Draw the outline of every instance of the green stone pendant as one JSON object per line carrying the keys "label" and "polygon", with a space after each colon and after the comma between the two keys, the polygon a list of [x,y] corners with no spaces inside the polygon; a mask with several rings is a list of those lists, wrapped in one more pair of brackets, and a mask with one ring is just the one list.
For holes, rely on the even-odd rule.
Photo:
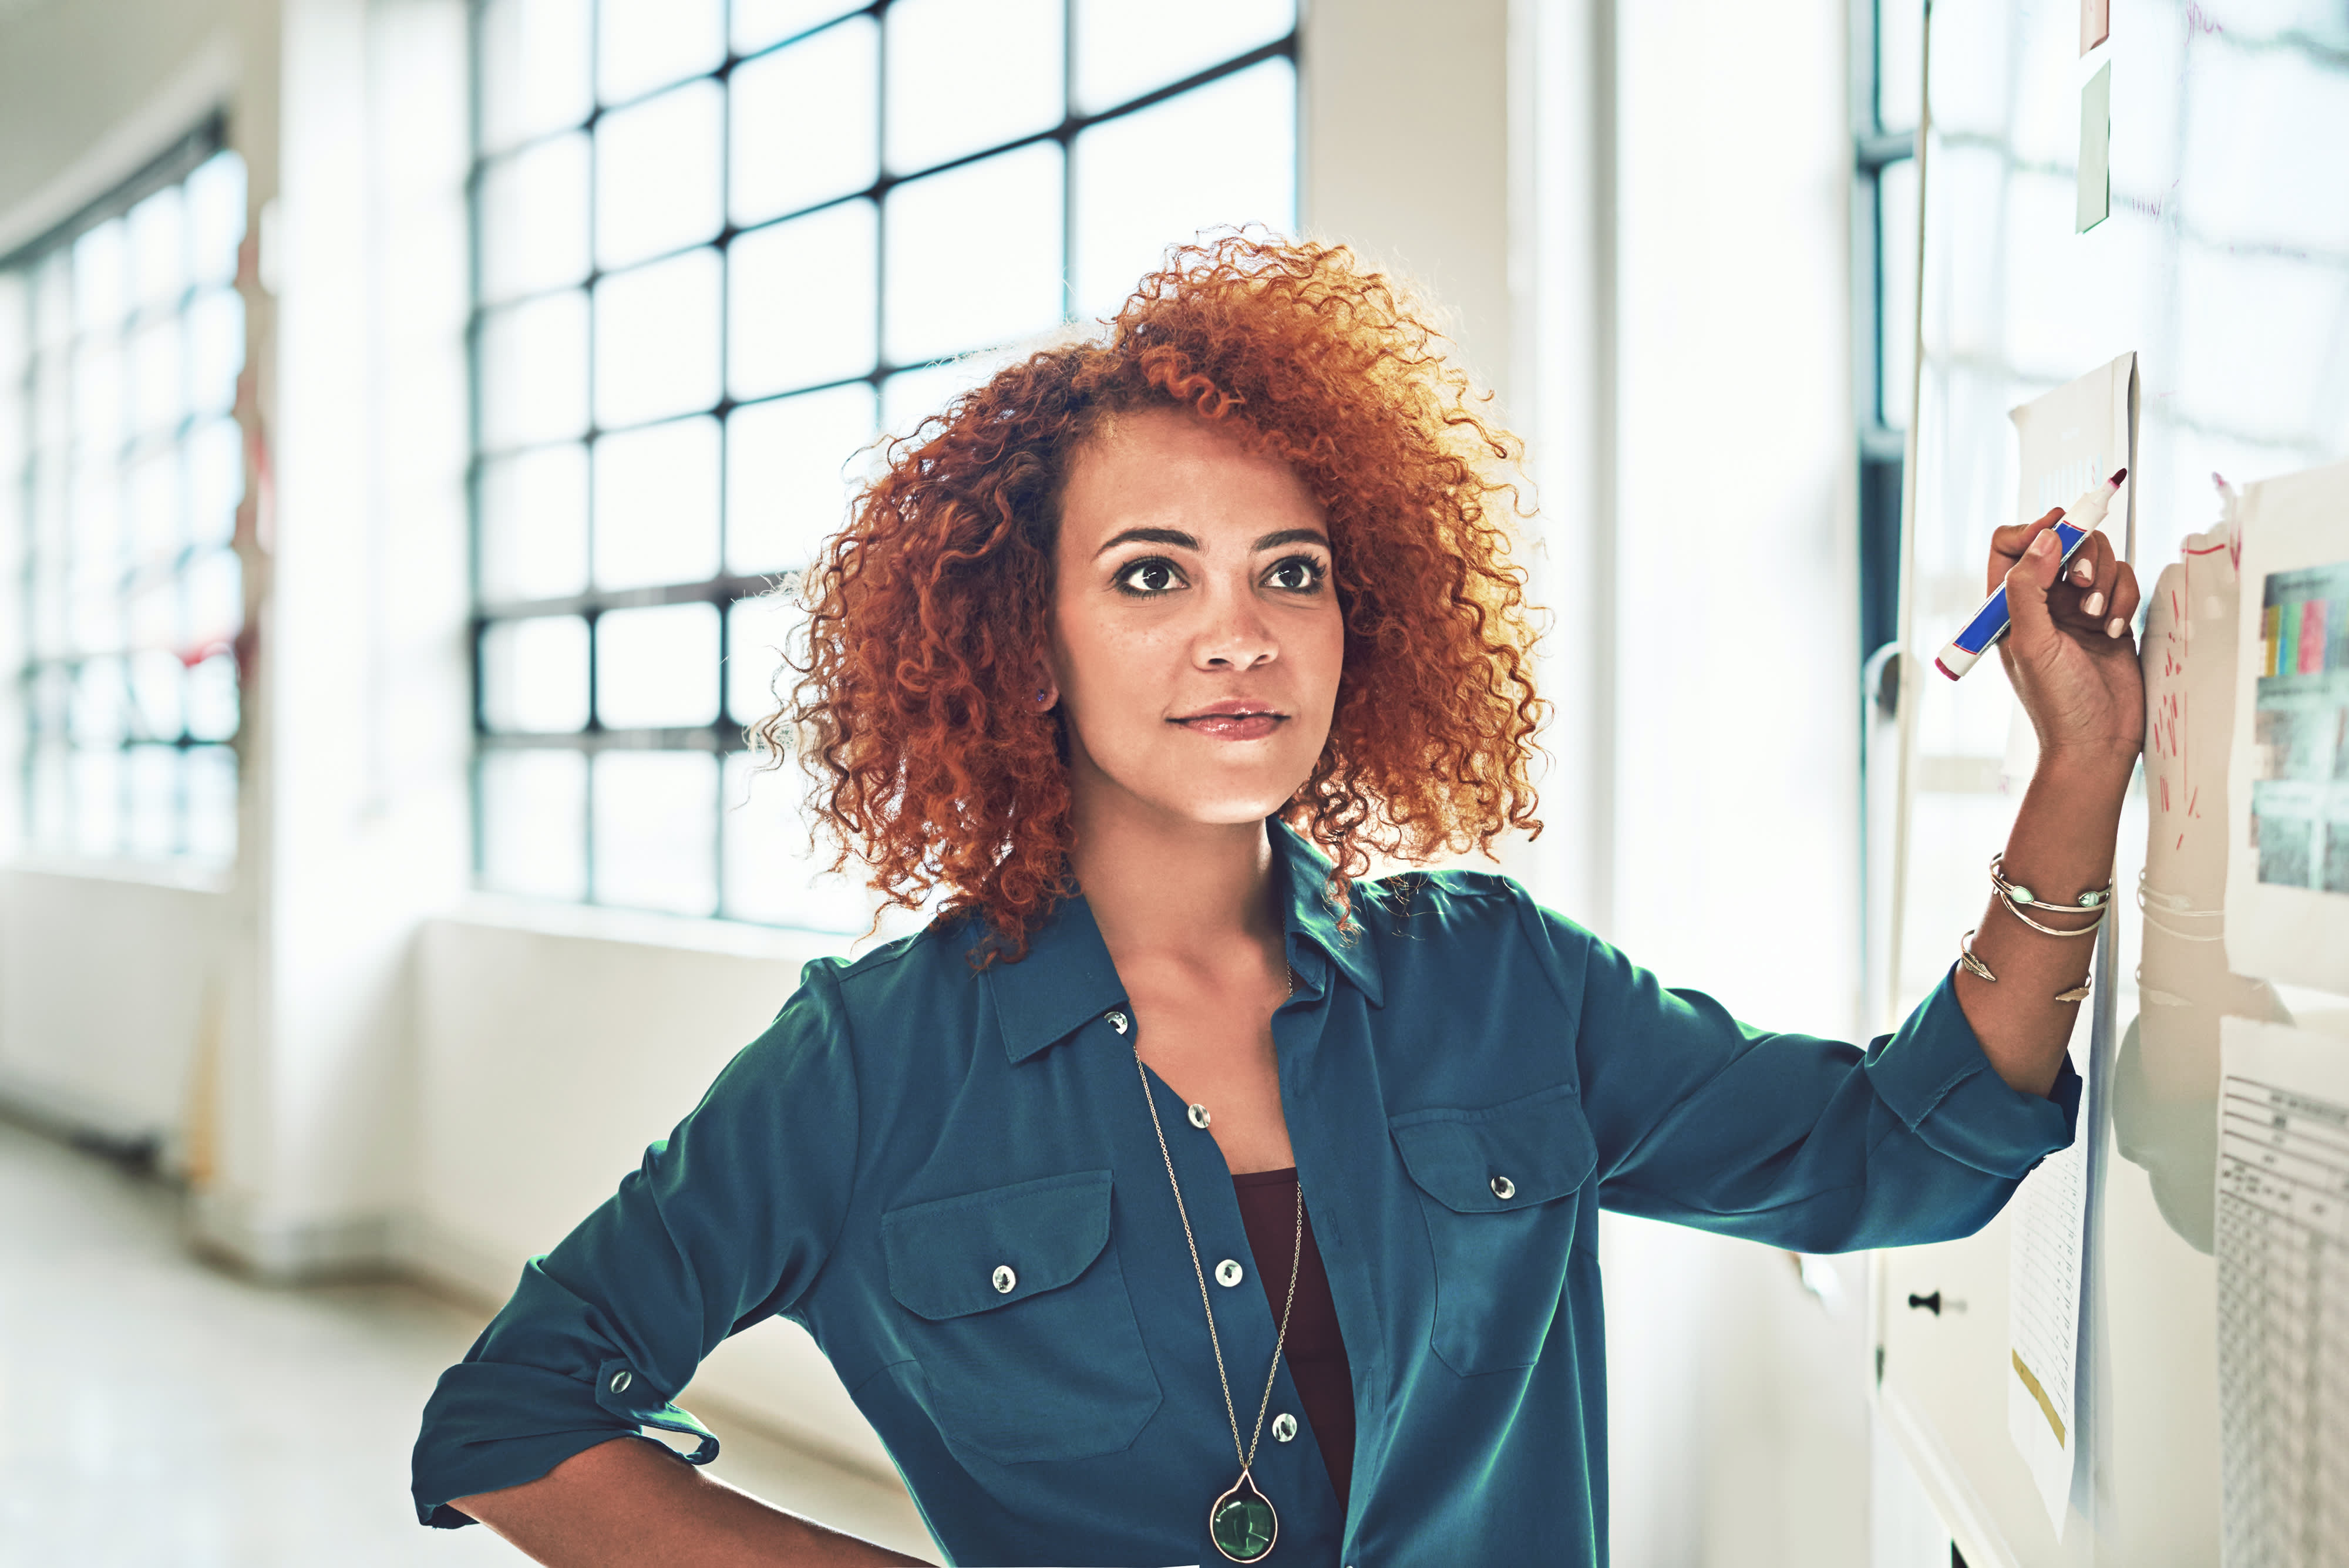
{"label": "green stone pendant", "polygon": [[1244,1470],[1237,1482],[1210,1507],[1210,1536],[1215,1546],[1227,1560],[1242,1563],[1257,1563],[1269,1554],[1277,1539],[1278,1521],[1273,1507],[1253,1482],[1251,1476]]}

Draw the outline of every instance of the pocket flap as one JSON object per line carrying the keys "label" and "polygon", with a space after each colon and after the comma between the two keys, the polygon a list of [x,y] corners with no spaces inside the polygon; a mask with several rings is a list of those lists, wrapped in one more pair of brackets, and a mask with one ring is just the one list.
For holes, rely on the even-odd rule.
{"label": "pocket flap", "polygon": [[1573,1085],[1562,1085],[1485,1109],[1429,1109],[1393,1117],[1389,1125],[1413,1179],[1432,1198],[1459,1213],[1501,1212],[1552,1200],[1577,1190],[1596,1168],[1597,1150]]}
{"label": "pocket flap", "polygon": [[939,1321],[990,1310],[1071,1283],[1102,1253],[1109,1237],[1111,1171],[1098,1170],[1047,1178],[899,1209],[883,1215],[881,1228],[890,1293],[903,1306],[925,1318]]}

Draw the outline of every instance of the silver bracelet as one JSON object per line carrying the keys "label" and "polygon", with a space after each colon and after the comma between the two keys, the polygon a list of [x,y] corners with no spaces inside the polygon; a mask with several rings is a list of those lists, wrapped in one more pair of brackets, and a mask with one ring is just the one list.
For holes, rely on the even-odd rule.
{"label": "silver bracelet", "polygon": [[[1960,945],[1960,963],[1967,971],[1990,983],[1997,983],[1997,977],[1971,949],[1971,940],[1977,931],[1970,929],[1961,936]],[[2092,982],[2085,980],[2081,984],[2054,995],[2052,1000],[2060,1003],[2073,1003],[2086,1001],[2093,993]]]}
{"label": "silver bracelet", "polygon": [[2109,879],[2103,888],[2083,892],[2070,904],[2050,902],[2038,899],[2031,888],[2009,880],[2003,871],[2002,852],[1991,857],[1990,872],[1992,882],[2008,900],[2011,908],[2016,904],[2059,912],[2084,912],[2108,907],[2115,886]]}

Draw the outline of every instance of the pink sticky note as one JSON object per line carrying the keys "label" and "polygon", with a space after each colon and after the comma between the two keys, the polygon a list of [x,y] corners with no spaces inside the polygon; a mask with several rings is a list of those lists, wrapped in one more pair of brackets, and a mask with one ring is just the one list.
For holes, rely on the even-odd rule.
{"label": "pink sticky note", "polygon": [[2321,599],[2311,599],[2303,603],[2300,620],[2296,668],[2299,673],[2320,674],[2324,672],[2329,601]]}
{"label": "pink sticky note", "polygon": [[2084,54],[2106,40],[2109,35],[2110,15],[2110,0],[2081,0],[2081,36],[2080,51]]}

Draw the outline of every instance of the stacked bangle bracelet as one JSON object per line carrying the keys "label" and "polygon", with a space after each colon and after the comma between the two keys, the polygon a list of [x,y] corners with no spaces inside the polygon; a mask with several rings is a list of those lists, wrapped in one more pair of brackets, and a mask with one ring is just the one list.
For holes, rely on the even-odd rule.
{"label": "stacked bangle bracelet", "polygon": [[[2039,899],[2029,888],[2011,881],[2002,871],[2002,854],[1994,854],[1990,860],[1990,877],[1995,889],[2011,914],[2033,929],[2058,938],[2085,937],[2099,929],[2110,908],[2113,885],[2109,880],[2103,888],[2082,892],[2072,903],[2054,903]],[[2076,914],[2093,912],[2096,918],[2085,927],[2071,929],[2050,926],[2034,919],[2023,912],[2025,908]]]}
{"label": "stacked bangle bracelet", "polygon": [[[2010,913],[2030,929],[2055,938],[2085,937],[2099,929],[2111,908],[2113,884],[2083,892],[2072,903],[2055,903],[2039,899],[2030,888],[2012,881],[2004,873],[2002,855],[1993,855],[1990,862],[1990,877],[1996,893]],[[1968,929],[1961,939],[1959,958],[1961,968],[1986,982],[1996,983],[1998,978],[1971,947],[1976,929]],[[2096,918],[2082,928],[2069,929],[2047,925],[2023,912],[2027,909],[2075,914],[2093,913]],[[2085,1001],[2092,993],[2092,985],[2086,981],[2055,995],[2053,1000],[2063,1004]]]}

